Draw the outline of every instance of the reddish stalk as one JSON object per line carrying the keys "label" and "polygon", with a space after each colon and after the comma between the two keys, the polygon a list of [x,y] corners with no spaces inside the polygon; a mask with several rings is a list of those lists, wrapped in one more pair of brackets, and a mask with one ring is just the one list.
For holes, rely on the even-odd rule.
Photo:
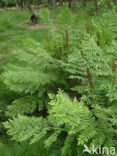
{"label": "reddish stalk", "polygon": [[62,59],[62,48],[60,46],[59,51],[59,57],[61,61]]}

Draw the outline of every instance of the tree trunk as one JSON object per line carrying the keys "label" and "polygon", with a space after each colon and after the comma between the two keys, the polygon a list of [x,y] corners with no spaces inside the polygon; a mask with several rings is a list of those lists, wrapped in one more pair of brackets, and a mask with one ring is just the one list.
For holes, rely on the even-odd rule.
{"label": "tree trunk", "polygon": [[24,9],[24,0],[20,0],[20,5],[21,9]]}
{"label": "tree trunk", "polygon": [[52,3],[53,3],[53,7],[56,7],[56,0],[53,0]]}
{"label": "tree trunk", "polygon": [[59,0],[60,5],[62,6],[63,4],[63,0]]}
{"label": "tree trunk", "polygon": [[76,4],[77,0],[73,0],[72,5],[73,14],[74,13],[76,13]]}
{"label": "tree trunk", "polygon": [[69,8],[71,8],[72,2],[72,0],[69,0],[69,5],[68,3]]}
{"label": "tree trunk", "polygon": [[51,6],[52,5],[51,0],[48,0],[48,5]]}
{"label": "tree trunk", "polygon": [[7,11],[7,1],[5,4],[5,8]]}

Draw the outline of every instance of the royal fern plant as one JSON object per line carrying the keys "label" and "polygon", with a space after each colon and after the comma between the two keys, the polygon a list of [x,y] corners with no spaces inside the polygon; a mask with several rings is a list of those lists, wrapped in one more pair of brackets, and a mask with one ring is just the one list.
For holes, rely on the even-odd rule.
{"label": "royal fern plant", "polygon": [[[49,148],[54,144],[59,143],[59,147],[61,147],[61,156],[70,156],[79,154],[85,156],[82,152],[85,143],[91,149],[93,144],[98,147],[99,145],[109,147],[116,147],[117,145],[116,139],[117,129],[117,74],[116,70],[117,66],[117,57],[116,53],[117,49],[116,43],[117,31],[115,27],[116,19],[111,21],[111,30],[108,26],[109,32],[104,30],[108,28],[102,22],[108,23],[105,13],[102,15],[103,19],[100,19],[100,25],[96,19],[100,17],[96,15],[89,20],[89,15],[85,15],[88,19],[80,26],[78,20],[84,21],[84,17],[79,13],[73,16],[69,9],[65,9],[59,16],[56,22],[49,31],[43,43],[38,43],[31,39],[25,39],[23,42],[23,47],[15,51],[13,55],[15,61],[6,66],[2,75],[2,79],[8,89],[19,94],[19,98],[15,99],[7,108],[6,114],[10,119],[4,123],[5,128],[7,128],[7,132],[14,141],[22,142],[27,140],[31,143],[39,142],[40,140],[44,138],[45,148]],[[108,13],[111,19],[116,16],[113,10]],[[67,23],[62,23],[64,15]],[[110,36],[108,41],[106,36]]]}

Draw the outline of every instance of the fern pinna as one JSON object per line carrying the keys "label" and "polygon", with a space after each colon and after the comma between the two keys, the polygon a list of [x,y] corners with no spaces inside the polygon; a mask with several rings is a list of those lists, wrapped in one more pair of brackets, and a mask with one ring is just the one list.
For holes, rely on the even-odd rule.
{"label": "fern pinna", "polygon": [[[90,21],[87,14],[87,21],[83,22],[83,26],[79,26],[78,18],[82,21],[84,17],[80,15],[72,16],[71,11],[68,8],[59,15],[56,25],[56,29],[49,30],[48,34],[43,43],[38,43],[31,39],[24,40],[22,49],[17,50],[12,54],[15,60],[14,63],[8,64],[5,68],[5,70],[2,75],[2,80],[10,90],[19,94],[19,98],[14,100],[7,108],[6,115],[11,118],[3,124],[8,130],[8,134],[15,140],[19,142],[29,140],[30,143],[39,142],[43,137],[45,145],[45,148],[49,148],[54,144],[59,143],[61,150],[61,155],[63,156],[82,155],[83,145],[87,144],[91,150],[93,144],[98,147],[97,145],[109,147],[113,146],[116,147],[117,121],[117,76],[116,69],[117,65],[116,44],[116,36],[115,25],[113,24],[115,36],[113,36],[113,29],[109,30],[111,35],[108,43],[106,37],[102,43],[102,34],[108,35],[101,26],[99,33],[97,28],[99,27],[98,22],[93,18],[98,18],[96,14]],[[115,16],[115,12],[113,11],[109,13],[109,17]],[[62,23],[62,18],[65,13],[66,22]],[[108,22],[104,14],[103,17],[104,21]],[[96,29],[89,30],[94,27]],[[114,24],[116,22],[112,20]],[[99,42],[96,42],[98,38]],[[100,21],[101,25],[102,21]]]}

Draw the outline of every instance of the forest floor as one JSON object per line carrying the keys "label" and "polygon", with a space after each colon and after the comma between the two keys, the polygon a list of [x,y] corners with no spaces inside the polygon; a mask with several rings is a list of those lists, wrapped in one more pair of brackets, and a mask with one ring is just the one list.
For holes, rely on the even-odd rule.
{"label": "forest floor", "polygon": [[[29,20],[30,16],[31,15],[27,12],[29,11],[15,10],[7,10],[9,11],[4,10],[0,10],[0,63],[1,61],[0,65],[4,64],[8,60],[12,59],[13,58],[9,58],[9,54],[14,50],[18,48],[22,45],[22,40],[26,38],[31,38],[35,40],[40,42],[40,41],[44,40],[47,32],[47,26],[40,24],[33,25],[29,25],[27,24]],[[3,58],[4,57],[6,58]]]}
{"label": "forest floor", "polygon": [[27,26],[29,29],[35,30],[40,29],[44,29],[48,28],[48,26],[43,24],[38,23],[33,25],[32,24]]}

